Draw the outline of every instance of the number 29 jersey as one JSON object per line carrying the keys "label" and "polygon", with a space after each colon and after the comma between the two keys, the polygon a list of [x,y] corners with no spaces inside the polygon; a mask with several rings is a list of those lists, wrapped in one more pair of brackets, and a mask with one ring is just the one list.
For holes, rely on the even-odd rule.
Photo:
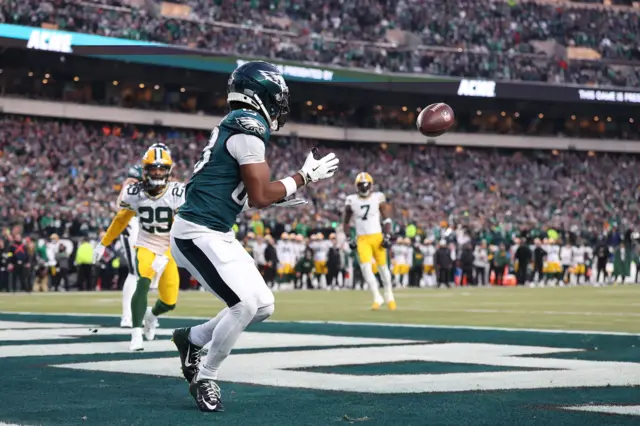
{"label": "number 29 jersey", "polygon": [[379,192],[374,192],[364,199],[356,194],[347,195],[346,201],[346,206],[350,207],[355,221],[356,235],[360,236],[378,234],[382,233],[380,209],[380,205],[386,202],[385,194]]}
{"label": "number 29 jersey", "polygon": [[126,186],[119,208],[127,209],[135,212],[139,222],[139,231],[135,247],[144,247],[157,254],[163,254],[169,249],[170,241],[170,233],[176,211],[184,203],[185,195],[185,185],[177,182],[169,182],[165,191],[154,197],[144,191],[141,182]]}

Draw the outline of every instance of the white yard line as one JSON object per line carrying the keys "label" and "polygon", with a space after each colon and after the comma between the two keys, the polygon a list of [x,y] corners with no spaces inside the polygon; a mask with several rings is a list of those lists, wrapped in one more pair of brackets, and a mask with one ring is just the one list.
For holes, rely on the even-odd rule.
{"label": "white yard line", "polygon": [[[629,336],[640,336],[640,333],[618,332],[583,330],[563,330],[547,329],[515,328],[479,326],[439,325],[432,325],[404,323],[353,322],[339,321],[294,321],[268,320],[269,323],[319,324],[342,325],[351,325],[375,327],[396,327],[434,329],[482,330],[489,331],[523,332],[544,333],[551,334],[555,333],[566,334],[585,334],[606,335]],[[120,317],[120,315],[114,314],[92,314],[80,313],[76,314],[64,313],[57,314],[53,313],[15,312],[6,312],[0,311],[0,314],[15,314],[27,316],[67,316],[71,317],[75,316],[80,317]],[[209,320],[209,318],[204,317],[182,316],[171,316],[167,319]]]}

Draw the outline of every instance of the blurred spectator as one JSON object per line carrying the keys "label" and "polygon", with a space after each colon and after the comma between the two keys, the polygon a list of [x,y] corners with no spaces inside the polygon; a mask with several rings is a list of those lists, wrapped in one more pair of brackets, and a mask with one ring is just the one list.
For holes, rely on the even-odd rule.
{"label": "blurred spectator", "polygon": [[[637,11],[631,9],[587,8],[578,4],[557,5],[548,3],[469,0],[442,1],[438,0],[403,0],[321,1],[301,0],[286,2],[260,0],[234,1],[178,0],[192,9],[188,17],[167,17],[158,12],[159,6],[139,9],[120,6],[118,2],[104,0],[97,5],[69,0],[42,2],[38,0],[7,0],[0,6],[0,22],[37,26],[46,23],[59,29],[114,37],[182,45],[212,50],[222,54],[233,54],[365,68],[383,71],[426,73],[445,75],[486,76],[511,80],[528,80],[558,82],[574,81],[576,74],[567,73],[567,61],[556,57],[556,52],[575,47],[592,49],[594,53],[608,59],[640,60],[640,22]],[[637,84],[637,72],[628,85]]]}

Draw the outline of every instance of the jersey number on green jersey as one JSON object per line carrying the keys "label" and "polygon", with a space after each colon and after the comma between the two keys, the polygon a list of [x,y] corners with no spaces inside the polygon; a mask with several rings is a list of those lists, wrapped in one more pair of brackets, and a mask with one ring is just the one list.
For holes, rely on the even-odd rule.
{"label": "jersey number on green jersey", "polygon": [[[195,164],[194,169],[194,174],[200,172],[209,161],[212,154],[212,151],[218,139],[219,133],[219,128],[215,127],[212,132],[210,138],[209,143],[205,147],[202,153],[199,161]],[[245,187],[243,182],[240,182],[234,191],[232,192],[231,197],[233,201],[240,205],[244,205],[248,197]]]}

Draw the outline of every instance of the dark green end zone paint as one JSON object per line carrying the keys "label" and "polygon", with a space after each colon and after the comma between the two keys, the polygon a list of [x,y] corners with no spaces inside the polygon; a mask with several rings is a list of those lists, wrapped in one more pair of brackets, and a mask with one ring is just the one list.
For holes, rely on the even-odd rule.
{"label": "dark green end zone paint", "polygon": [[[174,358],[177,372],[179,367],[177,353],[161,353],[40,356],[0,358],[0,422],[42,426],[59,425],[140,425],[169,426],[206,424],[251,426],[310,425],[336,425],[349,424],[344,418],[368,418],[355,424],[404,426],[445,425],[564,425],[639,425],[640,417],[564,411],[555,408],[562,405],[597,404],[640,404],[640,387],[575,388],[383,395],[260,386],[234,383],[221,383],[226,409],[224,413],[203,414],[197,411],[184,381],[178,378],[75,370],[49,367],[56,364],[137,359]],[[590,351],[539,356],[551,358],[639,362],[640,344],[636,336],[490,331],[456,329],[395,327],[318,324],[263,323],[250,331],[456,342],[472,342],[585,349]],[[430,362],[401,362],[349,366],[313,367],[306,371],[364,375],[374,374],[461,373],[472,374],[491,371],[520,371],[532,369]],[[116,327],[119,319],[114,317],[62,316],[23,316],[15,314],[0,314],[0,320],[39,323],[71,323]],[[98,333],[80,338],[31,342],[0,342],[0,348],[16,344],[50,344],[128,340],[127,336],[102,336]],[[166,318],[162,322],[163,329],[192,325],[198,321]],[[386,380],[379,376],[372,380]]]}

